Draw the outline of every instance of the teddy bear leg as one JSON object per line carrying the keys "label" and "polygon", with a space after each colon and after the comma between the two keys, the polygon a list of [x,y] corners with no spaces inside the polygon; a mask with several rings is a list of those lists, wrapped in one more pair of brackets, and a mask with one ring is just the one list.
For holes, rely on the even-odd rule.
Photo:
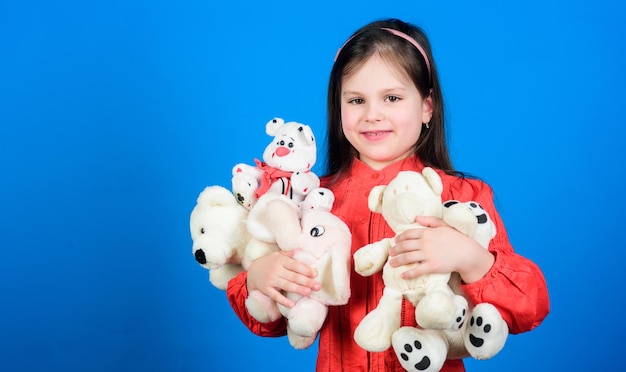
{"label": "teddy bear leg", "polygon": [[476,359],[482,360],[491,358],[499,352],[503,347],[507,339],[509,330],[508,326],[494,306],[488,303],[480,303],[473,310],[471,316],[464,329],[464,340],[465,346],[471,355]]}
{"label": "teddy bear leg", "polygon": [[356,328],[354,335],[355,342],[363,349],[373,352],[381,352],[387,349],[391,346],[391,336],[400,326],[400,315],[402,303],[402,293],[389,287],[385,287],[379,303],[376,308],[365,316]]}
{"label": "teddy bear leg", "polygon": [[415,318],[420,327],[427,329],[438,330],[450,330],[462,323],[464,319],[459,319],[459,316],[463,313],[462,308],[467,309],[467,301],[461,296],[455,295],[442,291],[433,291],[425,296],[417,303],[415,311]]}
{"label": "teddy bear leg", "polygon": [[317,301],[307,297],[302,297],[289,312],[288,323],[293,332],[301,336],[308,337],[314,337],[321,328],[325,320],[328,310],[327,306]]}
{"label": "teddy bear leg", "polygon": [[245,301],[246,308],[251,315],[260,322],[265,323],[274,321],[281,317],[281,314],[275,302],[270,298],[266,296],[259,291],[254,290],[249,293],[248,297]]}
{"label": "teddy bear leg", "polygon": [[441,331],[427,330],[404,326],[392,334],[392,345],[398,359],[403,368],[408,371],[431,372],[439,371],[442,367],[446,359],[447,351],[448,347],[446,339]]}
{"label": "teddy bear leg", "polygon": [[289,342],[295,349],[305,349],[312,345],[316,341],[317,334],[309,337],[302,336],[297,334],[293,331],[289,325],[287,327],[287,334]]}

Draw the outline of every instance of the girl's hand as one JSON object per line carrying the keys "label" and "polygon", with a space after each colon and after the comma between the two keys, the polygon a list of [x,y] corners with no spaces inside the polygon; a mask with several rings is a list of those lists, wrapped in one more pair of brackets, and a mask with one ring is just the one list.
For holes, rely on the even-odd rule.
{"label": "girl's hand", "polygon": [[295,306],[294,302],[285,297],[281,291],[297,293],[307,297],[312,291],[316,291],[321,288],[321,284],[313,279],[317,276],[316,270],[292,258],[296,250],[287,251],[275,252],[257,259],[251,263],[248,269],[247,284],[248,291],[257,290],[266,295],[278,303],[289,308]]}
{"label": "girl's hand", "polygon": [[439,273],[458,272],[465,283],[475,282],[483,277],[489,271],[495,260],[494,256],[473,239],[461,233],[448,225],[441,219],[434,217],[417,217],[416,222],[427,228],[417,228],[408,230],[398,235],[395,240],[396,245],[390,249],[389,255],[392,257],[390,263],[393,268],[408,264],[417,263],[420,264],[402,274],[403,279],[412,279],[428,273]]}

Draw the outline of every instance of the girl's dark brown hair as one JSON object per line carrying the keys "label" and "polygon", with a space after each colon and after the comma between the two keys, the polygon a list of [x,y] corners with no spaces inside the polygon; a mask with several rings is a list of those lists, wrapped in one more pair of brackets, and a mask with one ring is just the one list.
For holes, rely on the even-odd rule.
{"label": "girl's dark brown hair", "polygon": [[[423,129],[413,151],[426,166],[438,168],[448,173],[456,173],[452,165],[447,148],[444,121],[444,105],[436,68],[427,36],[420,28],[397,19],[389,19],[373,22],[356,31],[338,53],[330,75],[328,90],[327,115],[327,175],[337,178],[349,169],[354,158],[358,156],[356,149],[349,143],[343,133],[341,121],[341,99],[342,82],[376,53],[389,62],[393,63],[406,73],[423,97],[432,97],[433,113],[428,129]],[[418,49],[408,41],[391,33],[383,28],[394,29],[406,34],[415,40],[423,49],[430,63],[430,74],[426,61]]]}

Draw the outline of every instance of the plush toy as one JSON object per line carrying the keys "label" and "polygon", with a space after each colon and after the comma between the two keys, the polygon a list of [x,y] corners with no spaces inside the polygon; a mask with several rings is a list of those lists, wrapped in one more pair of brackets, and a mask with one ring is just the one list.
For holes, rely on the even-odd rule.
{"label": "plush toy", "polygon": [[315,138],[311,129],[308,125],[295,122],[286,122],[280,118],[276,118],[269,121],[266,125],[266,133],[274,138],[266,147],[263,154],[263,163],[255,158],[255,166],[242,163],[236,164],[232,171],[232,189],[239,203],[249,210],[253,207],[260,196],[268,192],[286,196],[297,204],[301,202],[311,189],[319,187],[319,177],[310,171],[316,160],[316,147]]}
{"label": "plush toy", "polygon": [[197,199],[197,203],[191,213],[190,220],[190,229],[192,241],[192,251],[196,260],[201,266],[209,271],[210,282],[219,289],[225,289],[229,280],[245,269],[242,264],[246,248],[250,239],[247,229],[246,222],[249,212],[237,202],[233,194],[228,190],[220,186],[209,186],[202,191]]}
{"label": "plush toy", "polygon": [[[402,366],[408,371],[417,371],[424,372],[439,371],[446,359],[458,359],[470,355],[477,359],[487,359],[492,357],[502,349],[508,335],[508,326],[494,306],[487,303],[482,303],[475,306],[470,304],[467,312],[466,319],[471,319],[460,324],[458,329],[442,331],[421,329],[412,327],[402,327],[392,335],[392,346]],[[486,249],[496,232],[495,226],[484,209],[477,202],[471,201],[463,203],[455,200],[445,201],[442,217],[445,222],[468,236],[473,238]],[[453,273],[450,280],[450,285],[457,294],[464,295],[460,287],[461,278],[457,273]]]}
{"label": "plush toy", "polygon": [[[266,133],[275,137],[266,147],[263,154],[264,163],[256,160],[257,166],[255,167],[241,163],[233,166],[232,186],[238,202],[250,211],[246,223],[251,238],[245,250],[244,262],[250,262],[279,249],[288,250],[295,248],[295,238],[300,229],[301,204],[306,196],[314,189],[319,187],[320,179],[311,169],[316,162],[316,143],[311,128],[307,125],[295,122],[285,123],[281,118],[276,118],[266,123]],[[269,319],[275,319],[281,315],[277,309],[269,314]],[[272,212],[276,208],[281,209],[280,213]]]}
{"label": "plush toy", "polygon": [[305,297],[291,292],[285,295],[296,303],[292,309],[278,305],[269,298],[258,291],[251,291],[246,302],[247,310],[257,319],[264,322],[275,320],[277,309],[287,320],[287,331],[290,344],[297,349],[307,348],[314,342],[328,312],[328,306],[346,304],[350,295],[350,262],[351,234],[346,224],[330,212],[335,197],[330,190],[323,188],[316,188],[306,196],[300,212],[293,204],[277,199],[267,205],[268,213],[276,217],[276,221],[283,221],[279,224],[274,224],[274,231],[279,241],[293,239],[293,247],[297,247],[294,258],[316,269],[318,274],[316,278],[322,285],[321,289]]}
{"label": "plush toy", "polygon": [[[480,360],[489,359],[498,353],[504,345],[508,336],[508,326],[495,307],[488,303],[481,303],[474,306],[470,303],[466,322],[459,332],[451,332],[446,335],[450,345],[448,358],[460,355],[464,356],[468,353],[474,358]],[[444,221],[464,234],[473,238],[483,247],[487,249],[490,242],[496,234],[495,225],[487,213],[479,203],[473,201],[463,202],[451,200],[444,203],[444,210],[443,217]],[[456,294],[465,295],[460,287],[461,279],[458,273],[453,273],[450,284]]]}
{"label": "plush toy", "polygon": [[[416,264],[394,268],[389,265],[389,249],[393,246],[395,238],[387,238],[365,246],[356,251],[354,255],[355,269],[360,275],[369,276],[383,269],[384,292],[377,307],[365,316],[355,330],[354,338],[358,345],[368,351],[379,352],[388,349],[392,343],[392,334],[400,328],[401,306],[403,297],[416,306],[415,319],[421,328],[437,330],[451,330],[457,328],[464,320],[463,314],[467,307],[467,302],[464,297],[454,294],[448,283],[451,274],[429,274],[408,280],[401,278],[401,274]],[[377,186],[372,189],[368,198],[369,209],[374,212],[381,213],[392,230],[397,234],[410,229],[423,227],[415,222],[416,216],[433,216],[441,218],[443,211],[441,196],[443,189],[441,178],[432,168],[426,167],[421,173],[410,171],[401,172],[386,186]]]}

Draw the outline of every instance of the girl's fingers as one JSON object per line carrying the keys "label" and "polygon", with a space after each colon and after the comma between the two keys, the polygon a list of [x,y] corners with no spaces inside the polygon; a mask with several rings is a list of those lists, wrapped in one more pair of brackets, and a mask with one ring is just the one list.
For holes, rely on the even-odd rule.
{"label": "girl's fingers", "polygon": [[404,265],[416,263],[420,263],[426,259],[424,253],[420,251],[411,251],[405,253],[399,254],[395,256],[390,257],[390,265],[393,267],[398,267]]}
{"label": "girl's fingers", "polygon": [[282,305],[288,308],[292,308],[296,304],[294,302],[287,298],[279,291],[272,287],[270,287],[266,293],[271,299],[277,303]]}

